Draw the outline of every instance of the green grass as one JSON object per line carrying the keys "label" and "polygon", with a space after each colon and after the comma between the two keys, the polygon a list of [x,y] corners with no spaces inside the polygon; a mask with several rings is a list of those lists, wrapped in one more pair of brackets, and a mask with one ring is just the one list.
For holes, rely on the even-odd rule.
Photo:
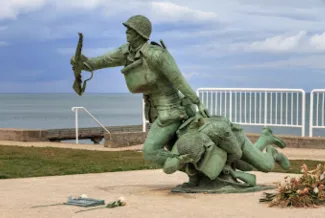
{"label": "green grass", "polygon": [[[71,149],[46,147],[27,147],[5,146],[0,146],[0,179],[35,177],[44,176],[65,175],[108,172],[150,169],[160,169],[157,165],[144,160],[142,152],[130,151],[107,152],[99,151],[94,151]],[[300,166],[305,162],[310,169],[315,168],[320,161],[313,161],[309,160],[305,161],[301,160],[292,160],[291,163],[292,166],[290,170],[286,171],[281,169],[277,166],[273,172],[300,173]]]}
{"label": "green grass", "polygon": [[65,175],[77,174],[96,173],[133,170],[152,169],[157,169],[158,167],[151,163],[144,161],[142,153],[133,151],[106,152],[100,151],[92,151],[72,149],[46,147],[48,148],[35,147],[0,146],[0,179],[44,176]]}
{"label": "green grass", "polygon": [[300,167],[305,163],[308,167],[309,170],[312,170],[316,168],[318,164],[324,164],[325,162],[321,161],[307,160],[290,160],[291,166],[292,167],[288,170],[284,170],[277,165],[273,171],[273,172],[288,173],[296,174],[300,174],[301,169]]}

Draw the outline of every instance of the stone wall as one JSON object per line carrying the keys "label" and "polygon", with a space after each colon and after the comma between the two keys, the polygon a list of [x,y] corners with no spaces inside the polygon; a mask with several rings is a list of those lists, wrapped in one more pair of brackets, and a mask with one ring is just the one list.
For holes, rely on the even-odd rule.
{"label": "stone wall", "polygon": [[[107,134],[105,134],[105,146],[113,148],[120,147],[130,146],[134,145],[143,144],[146,138],[147,133],[141,132],[128,132],[130,133],[124,132],[126,133],[114,133],[110,136]],[[281,138],[287,145],[287,147],[292,148],[308,148],[325,149],[325,137],[303,137],[295,136],[275,135]],[[258,134],[250,134],[248,133],[247,135],[250,140],[254,143],[256,142],[260,135]]]}
{"label": "stone wall", "polygon": [[135,145],[143,144],[146,138],[147,134],[148,133],[142,132],[121,132],[119,133],[110,133],[112,134],[105,133],[104,136],[104,146],[106,147],[113,148],[130,146]]}
{"label": "stone wall", "polygon": [[[124,132],[112,132],[111,135],[107,134],[104,134],[105,141],[104,144],[106,147],[110,147],[112,148],[129,146],[143,144],[146,138],[147,133],[139,131],[126,131]],[[49,141],[47,137],[48,135],[48,130],[36,130],[14,129],[0,129],[0,140],[5,141],[15,141],[32,142]],[[296,136],[276,135],[286,142],[287,146],[291,148],[308,148],[325,149],[325,137],[306,137]],[[247,135],[253,143],[259,138],[259,134],[253,134],[247,133]]]}
{"label": "stone wall", "polygon": [[[295,136],[279,135],[275,135],[278,137],[282,139],[287,145],[287,147],[292,148],[308,148],[325,149],[325,137],[307,137]],[[250,140],[254,143],[256,142],[260,135],[258,134],[250,134],[248,133],[247,135]]]}
{"label": "stone wall", "polygon": [[25,142],[36,141],[48,141],[47,138],[47,130],[34,130],[28,129],[30,130],[22,129],[7,129],[1,128],[0,131],[0,140],[7,141],[21,141]]}

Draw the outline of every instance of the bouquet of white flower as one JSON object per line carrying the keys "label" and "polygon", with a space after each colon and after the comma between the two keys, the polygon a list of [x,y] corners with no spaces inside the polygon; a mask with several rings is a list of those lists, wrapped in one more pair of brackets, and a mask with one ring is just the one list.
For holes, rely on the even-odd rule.
{"label": "bouquet of white flower", "polygon": [[269,202],[269,206],[274,206],[289,207],[287,206],[296,207],[316,207],[320,205],[325,205],[325,165],[319,164],[316,169],[310,171],[305,163],[301,167],[301,172],[303,175],[299,178],[294,178],[286,177],[284,183],[280,182],[276,183],[278,187],[278,193],[264,193],[264,197],[260,198],[260,202]]}

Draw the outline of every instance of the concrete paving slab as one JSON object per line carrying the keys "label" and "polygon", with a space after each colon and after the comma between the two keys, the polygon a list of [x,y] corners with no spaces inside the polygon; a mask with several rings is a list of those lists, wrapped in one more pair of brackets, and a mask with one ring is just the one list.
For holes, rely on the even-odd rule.
{"label": "concrete paving slab", "polygon": [[[187,217],[210,217],[227,218],[231,217],[246,218],[287,218],[292,217],[296,218],[304,217],[323,218],[325,213],[325,207],[313,209],[275,208],[269,208],[266,204],[262,204],[258,202],[263,192],[248,193],[240,194],[187,194],[171,193],[170,189],[179,184],[187,180],[186,175],[180,172],[170,175],[166,175],[160,170],[143,170],[141,171],[118,172],[108,173],[62,176],[1,180],[0,183],[0,217],[9,218],[31,218],[39,217],[43,218],[72,217],[109,217],[120,218],[133,217],[140,218],[165,217],[176,218]],[[106,203],[117,199],[121,196],[124,196],[127,202],[127,206],[110,209],[101,209],[78,213],[74,213],[84,208],[73,206],[65,205],[37,208],[31,208],[32,206],[65,202],[70,195],[77,196],[82,194],[86,194],[90,197],[104,199]],[[258,184],[272,185],[275,181],[283,181],[285,174],[273,173],[264,173],[256,172]]]}

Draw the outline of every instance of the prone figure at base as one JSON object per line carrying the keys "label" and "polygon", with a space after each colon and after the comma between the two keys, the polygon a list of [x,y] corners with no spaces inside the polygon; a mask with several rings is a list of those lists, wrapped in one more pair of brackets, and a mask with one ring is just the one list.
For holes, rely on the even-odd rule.
{"label": "prone figure at base", "polygon": [[[214,181],[214,180],[225,183],[245,187],[251,187],[256,185],[256,180],[255,175],[244,172],[256,169],[263,172],[270,172],[274,169],[275,163],[278,163],[282,169],[290,169],[290,162],[286,156],[278,152],[273,145],[283,149],[287,145],[280,139],[274,136],[270,128],[264,128],[259,138],[255,144],[250,141],[242,129],[236,124],[230,122],[226,117],[220,116],[212,116],[208,118],[191,118],[184,123],[177,132],[178,138],[170,153],[174,154],[166,160],[163,169],[165,173],[170,174],[179,170],[188,174],[189,178],[189,182],[183,184],[184,187],[199,186],[202,179]],[[265,148],[267,152],[263,152]]]}

